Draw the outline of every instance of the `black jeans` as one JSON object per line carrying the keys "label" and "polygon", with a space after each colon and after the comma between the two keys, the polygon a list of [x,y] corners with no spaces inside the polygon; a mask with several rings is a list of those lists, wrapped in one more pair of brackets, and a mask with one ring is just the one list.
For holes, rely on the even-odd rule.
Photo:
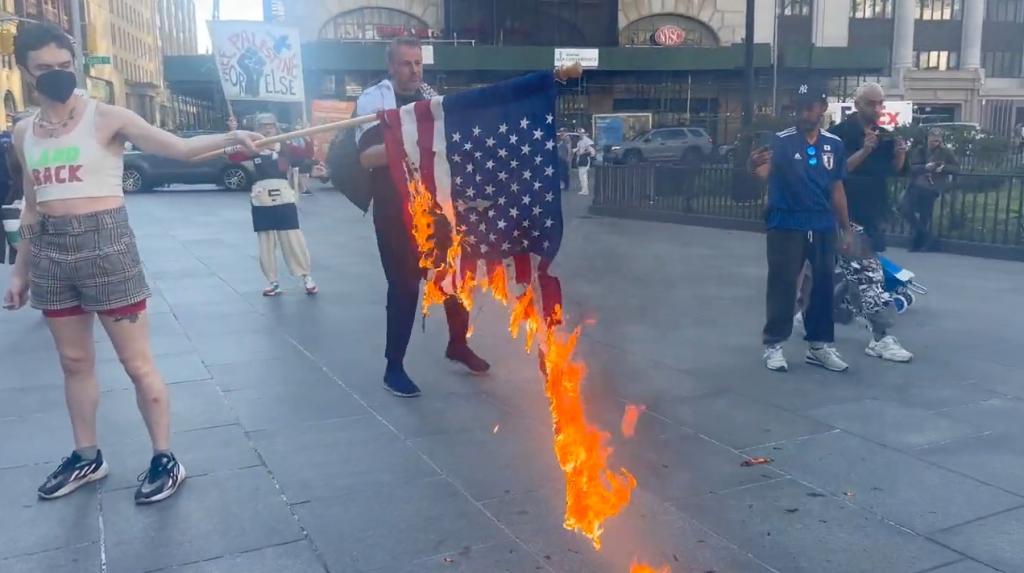
{"label": "black jeans", "polygon": [[559,158],[559,175],[561,187],[565,190],[569,190],[570,188],[571,163],[567,160]]}
{"label": "black jeans", "polygon": [[[419,259],[413,239],[405,226],[400,206],[391,202],[374,200],[374,225],[382,264],[388,285],[387,298],[386,357],[389,362],[400,363],[404,360],[415,323],[420,295],[420,287],[424,274],[418,263]],[[454,296],[445,301],[445,309],[449,327],[450,344],[466,344],[469,325],[469,313],[458,298]]]}
{"label": "black jeans", "polygon": [[912,249],[918,249],[927,248],[931,243],[933,238],[931,233],[934,211],[934,206],[938,196],[938,192],[924,188],[911,186],[905,193],[901,206],[901,213],[913,230]]}
{"label": "black jeans", "polygon": [[806,260],[811,264],[812,286],[803,322],[807,333],[805,340],[818,343],[834,343],[833,301],[834,291],[833,275],[835,266],[835,249],[836,237],[834,232],[816,232],[781,230],[769,230],[767,234],[767,246],[768,274],[766,299],[767,321],[763,331],[763,340],[766,345],[778,344],[788,339],[792,335],[795,302],[797,294],[797,281]]}

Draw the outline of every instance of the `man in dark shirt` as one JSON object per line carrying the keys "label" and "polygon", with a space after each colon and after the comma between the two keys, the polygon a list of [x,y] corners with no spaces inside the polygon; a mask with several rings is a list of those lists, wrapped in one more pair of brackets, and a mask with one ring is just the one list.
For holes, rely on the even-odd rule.
{"label": "man in dark shirt", "polygon": [[825,89],[803,84],[793,98],[799,114],[795,126],[776,134],[770,147],[756,149],[751,158],[751,167],[758,176],[768,181],[768,206],[766,210],[768,271],[766,305],[767,322],[763,331],[766,367],[774,371],[787,371],[788,367],[781,345],[792,335],[798,278],[806,261],[811,263],[813,284],[804,321],[809,348],[804,361],[834,371],[845,371],[848,367],[834,347],[833,296],[833,276],[836,248],[836,227],[838,221],[844,250],[850,238],[850,228],[843,183],[846,170],[844,146],[839,138],[819,128],[827,105]]}
{"label": "man in dark shirt", "polygon": [[[387,302],[387,366],[384,377],[385,388],[399,397],[416,397],[421,391],[404,370],[404,360],[415,322],[423,271],[419,266],[419,255],[414,241],[405,223],[402,196],[391,180],[381,126],[376,124],[358,132],[357,140],[361,166],[368,170],[373,204],[373,217],[381,259],[388,285]],[[366,90],[357,103],[356,115],[372,114],[383,109],[400,107],[426,98],[430,91],[422,82],[422,49],[418,41],[408,38],[400,38],[392,43],[388,50],[389,78]],[[456,296],[451,296],[444,302],[450,338],[446,354],[447,359],[461,363],[475,373],[487,372],[491,366],[469,348],[467,341],[470,314]]]}
{"label": "man in dark shirt", "polygon": [[856,111],[830,131],[841,138],[845,145],[847,157],[847,176],[844,182],[848,199],[851,219],[863,227],[866,234],[870,237],[874,250],[880,252],[885,250],[884,225],[889,215],[890,207],[887,182],[888,177],[902,170],[906,161],[907,145],[903,139],[895,136],[877,125],[883,111],[884,93],[878,83],[865,83],[856,90],[854,103]]}

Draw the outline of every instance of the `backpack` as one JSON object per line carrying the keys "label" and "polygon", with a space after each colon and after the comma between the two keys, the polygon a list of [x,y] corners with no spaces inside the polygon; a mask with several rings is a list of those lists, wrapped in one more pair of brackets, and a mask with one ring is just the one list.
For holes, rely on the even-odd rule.
{"label": "backpack", "polygon": [[326,159],[332,185],[354,204],[358,208],[365,213],[369,210],[372,200],[372,194],[369,171],[363,168],[359,160],[359,151],[356,139],[356,129],[347,129],[338,132],[330,144]]}

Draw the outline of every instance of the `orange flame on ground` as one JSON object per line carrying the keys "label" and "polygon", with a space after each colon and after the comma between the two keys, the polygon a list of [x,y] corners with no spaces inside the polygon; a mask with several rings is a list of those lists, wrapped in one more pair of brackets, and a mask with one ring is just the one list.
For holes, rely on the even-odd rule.
{"label": "orange flame on ground", "polygon": [[[545,387],[552,414],[556,457],[566,477],[566,506],[564,526],[588,537],[596,550],[600,549],[604,521],[618,514],[626,507],[637,484],[635,478],[624,468],[612,472],[607,463],[613,449],[607,445],[611,435],[588,423],[580,390],[585,374],[585,364],[573,357],[580,333],[579,328],[567,336],[561,328],[564,318],[563,310],[559,305],[549,319],[543,341],[542,364],[546,380]],[[432,304],[442,304],[448,295],[443,287],[446,277],[456,277],[462,238],[457,228],[452,230],[453,240],[442,263],[438,256],[437,217],[442,211],[420,180],[413,180],[409,186],[414,239],[421,256],[420,267],[430,272],[424,296],[424,314]],[[508,308],[511,299],[505,265],[497,265],[477,280],[471,272],[453,290],[467,308],[472,308],[472,290],[477,287]],[[509,329],[515,339],[525,326],[527,351],[532,350],[538,332],[543,324],[534,290],[531,285],[515,301],[510,310]],[[632,569],[631,573],[667,573],[646,569]]]}
{"label": "orange flame on ground", "polygon": [[621,431],[623,436],[627,438],[632,438],[635,434],[636,427],[640,416],[646,411],[646,405],[626,404],[625,411],[621,423]]}
{"label": "orange flame on ground", "polygon": [[671,573],[671,568],[667,565],[659,569],[656,569],[652,566],[634,561],[633,560],[629,573]]}
{"label": "orange flame on ground", "polygon": [[579,532],[591,539],[595,549],[600,550],[603,521],[621,512],[630,501],[632,491],[637,485],[635,478],[624,468],[614,472],[608,468],[608,458],[613,449],[606,445],[611,435],[594,427],[587,421],[580,389],[585,373],[585,364],[572,358],[581,332],[578,328],[570,335],[566,336],[552,330],[547,331],[544,365],[547,380],[546,389],[554,423],[556,457],[566,475],[566,490],[567,504],[564,524],[566,528]]}

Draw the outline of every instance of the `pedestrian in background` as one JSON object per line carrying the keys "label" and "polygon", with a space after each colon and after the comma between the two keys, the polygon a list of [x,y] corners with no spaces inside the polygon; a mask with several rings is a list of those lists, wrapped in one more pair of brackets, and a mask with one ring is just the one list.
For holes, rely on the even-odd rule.
{"label": "pedestrian in background", "polygon": [[580,128],[578,132],[580,138],[575,149],[575,153],[581,188],[579,195],[585,196],[590,194],[589,175],[589,170],[594,158],[596,157],[596,153],[594,141],[589,137],[584,129]]}
{"label": "pedestrian in background", "polygon": [[958,171],[959,161],[954,153],[944,145],[942,130],[933,129],[928,132],[927,146],[918,153],[911,165],[911,181],[901,200],[900,211],[913,230],[913,236],[910,251],[930,250],[934,248],[934,238],[931,231],[934,214],[934,205],[943,190],[950,185],[953,175]]}
{"label": "pedestrian in background", "polygon": [[570,187],[570,178],[572,165],[571,161],[573,153],[572,142],[568,132],[565,128],[560,128],[558,135],[558,146],[559,168],[560,186],[562,191],[567,191]]}
{"label": "pedestrian in background", "polygon": [[[290,271],[294,276],[301,277],[307,295],[316,295],[319,289],[311,275],[311,260],[306,240],[300,228],[297,207],[297,193],[288,180],[294,165],[303,159],[304,149],[296,149],[290,141],[262,149],[258,154],[235,151],[230,157],[232,161],[250,163],[256,179],[251,194],[251,203],[253,227],[258,236],[260,267],[269,284],[263,291],[263,296],[274,297],[283,293],[278,279],[277,262],[278,246]],[[280,134],[277,118],[268,112],[256,117],[256,131],[265,137],[272,137]]]}
{"label": "pedestrian in background", "polygon": [[884,107],[884,92],[878,83],[865,83],[856,90],[854,102],[856,111],[830,131],[843,141],[847,156],[846,166],[847,174],[844,183],[849,203],[849,213],[852,220],[861,226],[871,240],[873,249],[878,253],[886,250],[885,227],[891,208],[889,197],[888,178],[904,169],[908,148],[906,141],[877,125]]}
{"label": "pedestrian in background", "polygon": [[775,134],[771,146],[756,149],[750,159],[750,167],[757,176],[768,181],[768,205],[766,211],[768,273],[766,299],[767,321],[763,330],[764,362],[769,370],[781,372],[789,370],[781,345],[792,335],[794,320],[794,301],[797,291],[797,281],[806,261],[811,263],[812,285],[804,321],[809,348],[805,357],[806,362],[833,371],[846,371],[848,367],[834,347],[833,294],[833,277],[836,253],[836,227],[838,223],[844,251],[852,238],[843,181],[846,171],[844,146],[839,138],[819,127],[828,104],[825,89],[802,84],[793,96],[798,113],[796,126]]}

